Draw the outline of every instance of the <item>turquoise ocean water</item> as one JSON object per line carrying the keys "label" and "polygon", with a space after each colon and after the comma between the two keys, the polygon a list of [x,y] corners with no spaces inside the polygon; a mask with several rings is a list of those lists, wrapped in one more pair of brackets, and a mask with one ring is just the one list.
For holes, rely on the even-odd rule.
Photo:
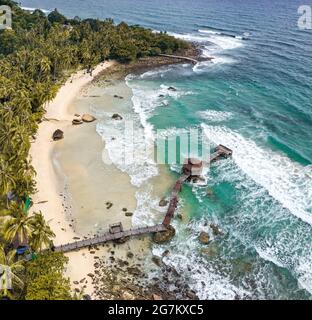
{"label": "turquoise ocean water", "polygon": [[[166,134],[173,137],[190,128],[199,128],[203,134],[213,145],[221,143],[233,149],[233,158],[214,164],[206,176],[208,185],[213,191],[213,195],[206,197],[207,185],[185,187],[182,194],[182,203],[189,203],[191,208],[189,214],[193,218],[188,225],[175,222],[178,231],[177,236],[171,244],[161,248],[154,248],[154,253],[160,253],[167,247],[173,252],[165,261],[173,264],[202,299],[236,299],[311,299],[312,289],[312,61],[312,31],[300,31],[297,26],[299,1],[293,0],[234,1],[198,0],[191,2],[184,0],[165,0],[73,1],[24,0],[23,6],[50,10],[56,7],[69,16],[106,18],[113,17],[116,22],[124,21],[149,27],[155,30],[165,30],[178,37],[198,42],[201,46],[203,55],[214,57],[213,63],[201,63],[195,66],[184,64],[152,70],[136,77],[128,77],[127,82],[133,92],[133,109],[146,134],[152,136],[156,129],[165,129]],[[139,206],[136,219],[142,222],[144,217],[141,212],[146,212],[160,199],[150,199],[147,191],[137,195]],[[209,253],[203,251],[196,238],[200,230],[208,230],[212,237]],[[209,223],[216,223],[225,231],[225,236],[213,238]],[[139,185],[150,176],[146,173],[140,176],[132,176],[133,183]],[[150,164],[144,168],[155,176],[157,170]],[[177,87],[177,92],[167,91],[168,86]],[[172,165],[170,172],[174,177],[176,168]]]}

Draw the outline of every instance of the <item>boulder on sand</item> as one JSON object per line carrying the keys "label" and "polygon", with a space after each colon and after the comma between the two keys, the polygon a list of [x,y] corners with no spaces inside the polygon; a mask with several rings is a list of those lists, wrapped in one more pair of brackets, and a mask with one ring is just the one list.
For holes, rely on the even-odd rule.
{"label": "boulder on sand", "polygon": [[80,119],[73,119],[72,122],[73,125],[80,125],[84,122]]}
{"label": "boulder on sand", "polygon": [[62,130],[58,129],[53,133],[52,139],[55,141],[60,140],[64,138],[64,132]]}
{"label": "boulder on sand", "polygon": [[118,114],[113,114],[112,119],[115,120],[123,120],[122,116],[121,116]]}
{"label": "boulder on sand", "polygon": [[82,117],[82,121],[84,122],[88,122],[87,123],[95,121],[96,119],[95,117],[89,114],[84,114]]}

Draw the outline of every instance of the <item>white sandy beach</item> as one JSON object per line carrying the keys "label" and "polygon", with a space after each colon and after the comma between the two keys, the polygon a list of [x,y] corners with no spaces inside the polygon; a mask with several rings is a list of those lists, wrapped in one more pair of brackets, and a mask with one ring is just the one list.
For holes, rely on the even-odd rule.
{"label": "white sandy beach", "polygon": [[[36,179],[38,192],[33,197],[34,203],[33,210],[37,212],[41,210],[56,235],[54,241],[55,245],[58,245],[72,242],[77,235],[69,225],[64,212],[64,208],[60,194],[62,191],[53,165],[51,156],[56,143],[52,141],[52,134],[57,129],[63,130],[66,137],[66,132],[73,118],[73,114],[69,114],[69,108],[72,102],[79,94],[83,88],[87,85],[98,75],[106,69],[112,66],[113,62],[106,62],[97,66],[93,72],[92,77],[83,70],[76,73],[62,86],[54,100],[49,103],[46,107],[46,119],[57,119],[40,123],[36,141],[32,145],[30,152],[32,159],[32,163],[37,173]],[[86,277],[86,273],[93,271],[93,261],[90,257],[86,249],[81,251],[68,254],[69,262],[67,270],[67,274],[71,280],[78,281]],[[87,286],[85,293],[91,294],[92,288],[89,280]]]}
{"label": "white sandy beach", "polygon": [[[121,222],[126,230],[132,226],[132,218],[126,216],[124,208],[133,213],[137,207],[136,195],[137,188],[132,185],[128,174],[121,171],[111,164],[104,164],[102,158],[105,153],[105,142],[96,131],[97,121],[77,126],[71,125],[75,114],[92,113],[97,107],[109,114],[117,112],[124,115],[129,111],[129,104],[131,92],[124,82],[113,82],[104,90],[102,86],[90,85],[93,79],[106,69],[112,66],[113,62],[107,62],[98,66],[93,72],[93,77],[83,71],[79,71],[62,86],[54,100],[46,106],[46,120],[40,124],[36,139],[31,148],[32,163],[37,173],[36,179],[38,192],[33,197],[34,204],[33,211],[41,211],[56,235],[54,245],[66,244],[85,237],[91,237],[97,232],[107,231],[109,224]],[[69,259],[66,274],[70,279],[73,291],[78,289],[96,299],[94,287],[88,274],[94,274],[98,257],[102,258],[109,263],[112,252],[116,261],[120,260],[127,261],[129,265],[150,260],[152,254],[150,250],[150,241],[148,237],[134,239],[118,246],[118,250],[114,250],[114,244],[108,244],[98,247],[96,252],[85,249],[65,254]],[[162,194],[172,183],[170,178],[155,177],[155,181],[158,188],[154,187],[157,193]],[[52,139],[52,134],[57,129],[61,129],[64,133],[64,139],[55,143]],[[115,93],[124,96],[122,100],[114,98]],[[107,209],[106,202],[113,203],[112,207]],[[134,253],[134,258],[128,258],[128,253]]]}

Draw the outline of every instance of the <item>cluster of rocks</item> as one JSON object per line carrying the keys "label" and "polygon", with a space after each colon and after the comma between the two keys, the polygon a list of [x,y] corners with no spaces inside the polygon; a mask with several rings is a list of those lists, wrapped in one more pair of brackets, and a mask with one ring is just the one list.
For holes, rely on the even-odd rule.
{"label": "cluster of rocks", "polygon": [[122,210],[125,214],[126,217],[132,217],[133,215],[133,213],[131,212],[129,212],[127,208],[123,208]]}
{"label": "cluster of rocks", "polygon": [[159,276],[150,279],[144,271],[144,267],[138,258],[133,260],[134,254],[129,251],[125,260],[116,258],[113,250],[107,262],[98,258],[94,264],[95,270],[94,274],[87,274],[94,286],[95,290],[94,294],[97,299],[112,300],[175,300],[179,299],[190,300],[198,300],[196,295],[183,280],[181,276],[174,267],[166,265],[163,261],[163,257],[167,256],[171,252],[167,251],[163,253],[162,257],[152,256],[151,260],[160,271]]}
{"label": "cluster of rocks", "polygon": [[[198,238],[199,240],[199,242],[205,245],[209,244],[210,242],[210,237],[208,232],[203,231],[201,232],[200,233]],[[209,226],[212,232],[213,236],[217,237],[219,236],[223,236],[224,234],[224,232],[215,224],[211,223]],[[208,226],[207,222],[205,225],[206,226]]]}
{"label": "cluster of rocks", "polygon": [[[95,117],[89,114],[83,114],[81,117],[79,114],[75,114],[75,118],[72,120],[72,124],[75,125],[80,125],[84,123],[89,123],[95,121],[96,119]],[[58,141],[64,139],[64,133],[62,130],[58,129],[56,130],[55,130],[52,136],[52,140],[54,141]]]}
{"label": "cluster of rocks", "polygon": [[82,122],[89,123],[95,121],[96,119],[95,117],[89,114],[83,114],[81,117],[79,114],[75,114],[76,119],[75,117],[72,121],[73,126],[74,125],[80,125],[84,123]]}

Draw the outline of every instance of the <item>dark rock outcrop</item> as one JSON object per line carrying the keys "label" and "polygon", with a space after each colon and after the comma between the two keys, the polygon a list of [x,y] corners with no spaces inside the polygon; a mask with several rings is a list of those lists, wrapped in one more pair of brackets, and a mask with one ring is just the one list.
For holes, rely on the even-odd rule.
{"label": "dark rock outcrop", "polygon": [[163,266],[163,262],[161,258],[158,256],[154,256],[153,255],[152,260],[155,264],[156,265],[159,267],[162,267]]}
{"label": "dark rock outcrop", "polygon": [[175,92],[177,91],[177,89],[171,86],[167,88],[169,89],[167,90]]}
{"label": "dark rock outcrop", "polygon": [[53,133],[52,138],[55,142],[56,141],[60,140],[64,138],[64,132],[62,130],[58,129]]}
{"label": "dark rock outcrop", "polygon": [[208,244],[210,240],[209,235],[209,234],[205,232],[201,232],[199,236],[199,241],[203,244]]}
{"label": "dark rock outcrop", "polygon": [[123,117],[121,115],[117,114],[113,114],[112,119],[115,120],[123,120]]}
{"label": "dark rock outcrop", "polygon": [[160,244],[165,243],[171,240],[175,235],[176,232],[174,228],[175,227],[169,226],[166,231],[159,232],[154,234],[153,239],[154,242],[158,244]]}
{"label": "dark rock outcrop", "polygon": [[210,228],[212,229],[214,237],[215,236],[220,236],[224,235],[224,233],[218,226],[214,224],[210,224]]}

